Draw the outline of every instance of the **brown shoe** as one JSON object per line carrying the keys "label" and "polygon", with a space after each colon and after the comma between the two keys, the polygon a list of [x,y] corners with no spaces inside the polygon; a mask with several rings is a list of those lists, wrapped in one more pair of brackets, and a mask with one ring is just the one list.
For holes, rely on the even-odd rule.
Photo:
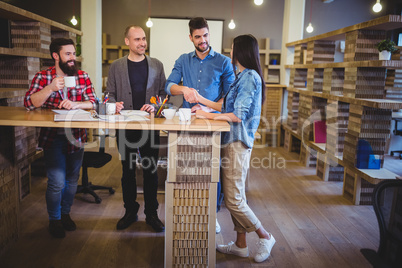
{"label": "brown shoe", "polygon": [[52,236],[56,238],[64,238],[65,236],[65,231],[62,224],[61,220],[50,220],[49,223],[49,231]]}
{"label": "brown shoe", "polygon": [[68,231],[72,231],[76,230],[76,225],[72,219],[71,218],[69,214],[61,214],[61,222],[64,229]]}

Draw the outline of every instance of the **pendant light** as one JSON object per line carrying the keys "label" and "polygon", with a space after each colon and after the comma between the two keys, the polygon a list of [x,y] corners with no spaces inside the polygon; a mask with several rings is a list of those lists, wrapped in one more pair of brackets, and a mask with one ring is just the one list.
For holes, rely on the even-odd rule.
{"label": "pendant light", "polygon": [[148,19],[146,23],[146,25],[149,29],[150,28],[153,26],[153,23],[150,16],[151,10],[151,0],[148,0]]}
{"label": "pendant light", "polygon": [[308,33],[312,33],[314,29],[311,23],[312,18],[312,14],[313,0],[311,0],[310,9],[310,20],[308,26],[307,25],[306,30]]}
{"label": "pendant light", "polygon": [[374,4],[372,8],[374,12],[378,13],[379,12],[382,10],[382,6],[380,2],[380,0],[377,0],[376,3],[377,4]]}
{"label": "pendant light", "polygon": [[228,25],[229,29],[235,29],[236,26],[233,19],[234,15],[234,0],[232,0],[232,14],[230,23]]}
{"label": "pendant light", "polygon": [[263,1],[264,0],[254,0],[254,4],[258,6],[262,5]]}
{"label": "pendant light", "polygon": [[75,15],[75,0],[73,0],[73,15],[71,20],[70,21],[73,26],[76,26],[78,22],[77,19],[76,20],[74,13]]}

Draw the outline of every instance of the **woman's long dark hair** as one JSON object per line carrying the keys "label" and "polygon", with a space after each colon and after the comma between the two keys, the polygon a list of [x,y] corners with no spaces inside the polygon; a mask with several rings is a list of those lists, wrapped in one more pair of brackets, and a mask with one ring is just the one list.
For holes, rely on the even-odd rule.
{"label": "woman's long dark hair", "polygon": [[259,49],[258,42],[253,35],[249,34],[250,35],[242,35],[235,37],[233,43],[232,58],[232,62],[234,73],[236,69],[235,64],[237,62],[246,68],[255,70],[259,75],[261,79],[262,87],[262,99],[261,106],[265,100],[265,84],[260,63]]}

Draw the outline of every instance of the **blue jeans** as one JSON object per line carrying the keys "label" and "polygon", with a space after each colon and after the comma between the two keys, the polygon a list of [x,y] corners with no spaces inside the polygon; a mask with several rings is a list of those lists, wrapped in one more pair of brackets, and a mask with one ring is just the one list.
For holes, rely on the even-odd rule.
{"label": "blue jeans", "polygon": [[69,154],[67,152],[68,141],[65,135],[57,135],[51,147],[45,150],[44,149],[44,154],[48,181],[46,193],[46,198],[47,208],[49,216],[49,220],[58,220],[61,218],[61,214],[69,214],[77,188],[78,180],[83,157],[84,149],[80,149],[79,151]]}
{"label": "blue jeans", "polygon": [[224,196],[222,191],[221,182],[221,177],[220,175],[219,182],[217,184],[217,203],[216,212],[219,212],[221,208],[221,206]]}

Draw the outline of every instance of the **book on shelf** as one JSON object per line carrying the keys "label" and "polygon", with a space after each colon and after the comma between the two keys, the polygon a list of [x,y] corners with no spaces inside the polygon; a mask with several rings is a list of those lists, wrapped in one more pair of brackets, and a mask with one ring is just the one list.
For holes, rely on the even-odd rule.
{"label": "book on shelf", "polygon": [[319,121],[315,121],[314,124],[314,142],[317,143],[326,143],[326,122],[325,120],[321,120]]}
{"label": "book on shelf", "polygon": [[356,167],[360,169],[368,169],[370,155],[374,155],[373,150],[369,142],[363,139],[359,139],[358,142],[356,160]]}
{"label": "book on shelf", "polygon": [[381,165],[381,160],[380,155],[376,155],[373,154],[369,155],[368,169],[380,169]]}

